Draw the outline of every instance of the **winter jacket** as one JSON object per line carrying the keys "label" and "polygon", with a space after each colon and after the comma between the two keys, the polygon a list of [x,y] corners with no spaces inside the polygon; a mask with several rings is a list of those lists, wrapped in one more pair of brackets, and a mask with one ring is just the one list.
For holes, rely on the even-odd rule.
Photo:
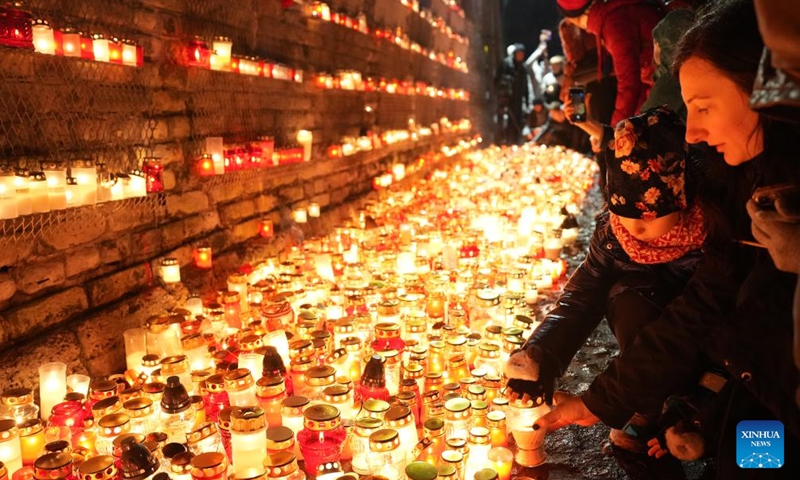
{"label": "winter jacket", "polygon": [[[622,425],[636,412],[651,411],[671,393],[683,390],[697,382],[697,367],[708,359],[725,368],[731,378],[745,388],[776,418],[784,423],[787,433],[800,438],[800,411],[794,402],[795,391],[800,383],[800,375],[792,362],[792,299],[796,276],[778,271],[765,250],[732,244],[715,250],[704,257],[681,295],[670,303],[659,318],[641,329],[634,345],[612,363],[607,370],[596,378],[583,398],[585,405],[605,423],[614,426]],[[800,170],[795,161],[779,160],[763,155],[737,167],[726,167],[715,187],[705,186],[704,193],[715,197],[734,239],[749,239],[749,218],[744,207],[754,186],[799,180]],[[735,405],[727,409],[737,411]]]}
{"label": "winter jacket", "polygon": [[[653,29],[662,17],[663,13],[655,4],[637,0],[596,0],[589,11],[588,26],[587,30],[597,37],[597,52],[601,52],[603,46],[612,58],[617,79],[617,94],[614,113],[612,117],[612,126],[624,119],[635,115],[646,98],[651,85],[654,71],[653,64]],[[598,58],[598,72],[602,63],[602,58]]]}
{"label": "winter jacket", "polygon": [[626,254],[610,227],[608,211],[604,211],[599,218],[590,245],[587,257],[569,280],[554,309],[547,315],[542,324],[529,339],[528,344],[537,347],[542,355],[542,362],[555,362],[554,367],[557,375],[563,375],[572,358],[604,317],[609,298],[627,289],[632,289],[661,308],[680,293],[702,256],[701,250],[695,250],[674,261],[663,264],[637,264]]}

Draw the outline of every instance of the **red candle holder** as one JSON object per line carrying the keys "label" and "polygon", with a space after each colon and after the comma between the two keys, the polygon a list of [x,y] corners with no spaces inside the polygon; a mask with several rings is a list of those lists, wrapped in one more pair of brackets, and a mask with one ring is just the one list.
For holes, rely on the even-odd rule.
{"label": "red candle holder", "polygon": [[204,154],[198,161],[197,168],[198,174],[201,176],[215,176],[213,157],[209,154]]}
{"label": "red candle holder", "polygon": [[272,238],[274,235],[274,230],[273,221],[266,219],[262,219],[259,223],[259,235],[264,238]]}
{"label": "red candle holder", "polygon": [[333,159],[338,158],[342,158],[342,149],[341,145],[332,145],[328,147],[327,152],[328,157]]}
{"label": "red candle holder", "polygon": [[0,45],[8,47],[17,48],[33,49],[32,16],[31,12],[23,9],[14,4],[10,4],[5,6],[0,6]]}
{"label": "red candle holder", "polygon": [[212,248],[203,246],[205,247],[197,247],[194,252],[194,256],[195,264],[197,268],[205,269],[209,269],[213,267],[212,256]]}
{"label": "red candle holder", "polygon": [[61,31],[61,45],[62,55],[69,57],[81,57],[81,35],[74,29],[69,27]]}
{"label": "red candle holder", "polygon": [[123,64],[122,47],[123,49],[122,42],[118,38],[112,38],[108,40],[109,58],[109,62],[116,64]]}
{"label": "red candle holder", "polygon": [[80,33],[80,57],[84,59],[90,60],[94,60],[96,58],[94,56],[93,41],[91,34],[85,33]]}
{"label": "red candle holder", "polygon": [[232,57],[230,63],[230,71],[234,73],[240,73],[239,65],[240,63],[240,59],[236,57]]}
{"label": "red candle holder", "polygon": [[160,158],[148,158],[144,160],[142,170],[145,175],[147,193],[158,193],[164,191],[163,176],[164,167]]}
{"label": "red candle holder", "polygon": [[210,69],[211,50],[207,42],[198,37],[196,37],[190,41],[186,48],[186,59],[187,65],[197,67]]}

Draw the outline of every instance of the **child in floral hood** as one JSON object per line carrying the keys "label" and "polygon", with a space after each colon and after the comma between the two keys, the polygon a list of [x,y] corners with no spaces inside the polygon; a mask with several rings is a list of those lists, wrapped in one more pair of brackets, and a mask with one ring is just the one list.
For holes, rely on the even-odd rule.
{"label": "child in floral hood", "polygon": [[[664,107],[658,107],[618,123],[606,147],[608,208],[599,216],[587,257],[569,280],[554,308],[522,349],[512,354],[506,367],[509,386],[517,395],[539,396],[549,402],[552,396],[554,379],[564,374],[575,354],[605,316],[616,337],[622,353],[631,345],[642,327],[659,316],[661,311],[685,286],[701,257],[706,235],[702,210],[688,187],[693,184],[687,176],[688,147],[685,141],[685,125],[678,115]],[[634,429],[620,430],[627,425],[643,426],[655,424],[660,412],[641,412],[630,418],[620,418],[612,426],[611,443],[618,447],[639,453],[646,451],[647,438],[636,438],[630,434]],[[657,374],[659,365],[653,365],[653,373]]]}

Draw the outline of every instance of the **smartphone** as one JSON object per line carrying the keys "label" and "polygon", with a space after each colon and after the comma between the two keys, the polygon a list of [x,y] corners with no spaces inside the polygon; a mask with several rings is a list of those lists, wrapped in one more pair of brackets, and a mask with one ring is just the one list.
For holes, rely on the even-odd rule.
{"label": "smartphone", "polygon": [[586,122],[586,102],[585,104],[586,91],[584,87],[569,87],[569,97],[575,110],[574,114],[570,117],[570,121],[574,123]]}
{"label": "smartphone", "polygon": [[760,210],[775,210],[775,202],[779,197],[785,205],[793,209],[797,208],[800,209],[800,190],[793,184],[788,183],[786,184],[776,184],[757,188],[752,195],[752,199]]}

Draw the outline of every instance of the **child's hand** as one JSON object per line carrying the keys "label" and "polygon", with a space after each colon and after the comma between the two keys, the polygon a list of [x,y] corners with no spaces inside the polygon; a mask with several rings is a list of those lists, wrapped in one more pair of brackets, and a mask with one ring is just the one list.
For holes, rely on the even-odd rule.
{"label": "child's hand", "polygon": [[666,447],[662,447],[660,442],[658,438],[651,438],[647,443],[649,448],[648,455],[657,459],[661,458],[669,453]]}

